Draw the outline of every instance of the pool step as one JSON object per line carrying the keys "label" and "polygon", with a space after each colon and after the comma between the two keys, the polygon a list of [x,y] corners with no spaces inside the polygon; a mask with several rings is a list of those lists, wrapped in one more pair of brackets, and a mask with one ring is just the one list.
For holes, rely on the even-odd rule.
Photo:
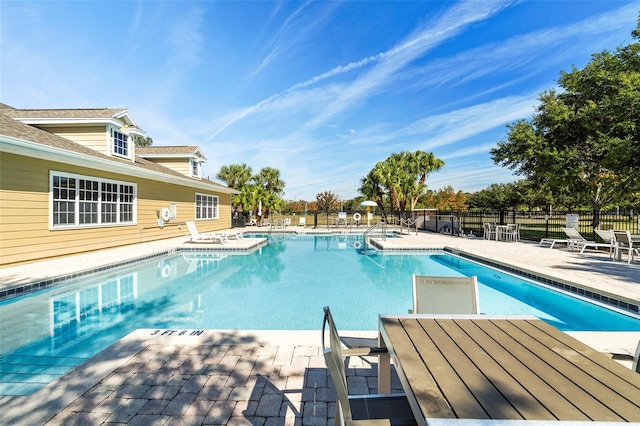
{"label": "pool step", "polygon": [[23,396],[30,395],[59,377],[65,374],[86,360],[85,358],[67,357],[16,355],[2,355],[0,358],[0,395],[7,396]]}

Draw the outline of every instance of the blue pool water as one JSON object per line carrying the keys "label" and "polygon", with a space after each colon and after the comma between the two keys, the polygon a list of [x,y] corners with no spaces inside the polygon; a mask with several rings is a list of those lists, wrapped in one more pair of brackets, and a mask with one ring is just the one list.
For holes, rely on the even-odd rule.
{"label": "blue pool water", "polygon": [[330,305],[339,327],[344,330],[376,330],[379,313],[406,313],[412,306],[412,274],[453,276],[458,275],[477,275],[481,312],[489,314],[513,314],[534,315],[563,330],[640,331],[640,320],[531,283],[508,274],[444,253],[418,252],[403,254],[360,253],[353,248],[362,237],[345,235],[335,236],[310,236],[282,235],[272,238],[269,244],[252,253],[209,253],[186,252],[113,270],[107,273],[0,303],[0,349],[0,394],[29,394],[134,330],[140,328],[198,329],[255,329],[316,330],[321,328],[323,306]]}

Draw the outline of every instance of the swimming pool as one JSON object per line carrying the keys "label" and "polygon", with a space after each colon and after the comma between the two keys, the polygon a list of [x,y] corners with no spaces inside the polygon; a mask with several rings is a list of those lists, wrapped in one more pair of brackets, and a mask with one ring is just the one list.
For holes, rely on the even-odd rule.
{"label": "swimming pool", "polygon": [[304,236],[288,234],[272,236],[269,244],[251,253],[235,252],[185,252],[112,270],[106,273],[0,303],[2,363],[0,373],[0,394],[29,394],[134,330],[140,328],[199,329],[283,329],[318,330],[321,326],[323,306],[330,305],[340,328],[344,330],[376,330],[378,313],[406,313],[412,305],[411,275],[478,275],[481,312],[489,314],[514,314],[535,315],[563,330],[640,331],[640,320],[618,313],[455,256],[439,252],[413,252],[405,254],[360,253],[354,248],[362,237],[356,235]]}

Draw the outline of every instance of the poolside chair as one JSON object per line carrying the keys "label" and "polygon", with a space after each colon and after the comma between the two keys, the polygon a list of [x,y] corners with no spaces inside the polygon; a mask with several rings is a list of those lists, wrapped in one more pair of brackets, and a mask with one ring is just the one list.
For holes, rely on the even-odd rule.
{"label": "poolside chair", "polygon": [[241,240],[244,238],[244,234],[242,232],[238,232],[230,231],[229,232],[225,232],[224,234],[228,240],[229,239]]}
{"label": "poolside chair", "polygon": [[336,220],[336,226],[346,226],[347,224],[347,212],[338,212],[338,216]]}
{"label": "poolside chair", "polygon": [[637,247],[633,248],[633,243],[630,232],[631,231],[625,230],[623,231],[613,231],[614,240],[615,248],[615,255],[614,259],[618,260],[622,258],[621,257],[622,252],[627,251],[627,259],[629,264],[633,261],[634,255],[640,256],[640,248]]}
{"label": "poolside chair", "polygon": [[608,230],[607,231],[595,229],[596,234],[605,242],[601,243],[590,241],[585,242],[578,244],[581,249],[580,253],[582,253],[588,248],[592,248],[596,250],[600,248],[609,248],[610,257],[613,257],[614,241],[612,231]]}
{"label": "poolside chair", "polygon": [[299,220],[298,226],[305,226],[306,228],[306,217],[300,217]]}
{"label": "poolside chair", "polygon": [[[387,394],[350,395],[348,390],[345,363],[345,355],[352,354],[342,349],[342,342],[328,307],[325,306],[322,335],[322,347],[326,365],[337,393],[337,398],[335,418],[335,425],[376,425],[380,424],[403,425],[413,425],[417,424],[405,393]],[[326,345],[325,334],[329,336],[329,346]]]}
{"label": "poolside chair", "polygon": [[228,240],[226,236],[222,234],[216,233],[199,233],[195,224],[193,221],[185,221],[186,224],[190,233],[189,238],[190,236],[190,242],[201,242],[210,243],[217,242],[223,244]]}
{"label": "poolside chair", "polygon": [[589,241],[582,236],[578,231],[578,230],[572,227],[566,227],[562,228],[563,232],[567,235],[568,239],[567,248],[572,249],[576,248],[577,249],[581,247],[581,244],[589,242],[595,242],[593,241]]}
{"label": "poolside chair", "polygon": [[483,238],[489,240],[495,240],[497,236],[496,234],[497,230],[496,225],[492,223],[483,223],[483,228],[484,232],[483,234]]}
{"label": "poolside chair", "polygon": [[521,224],[518,223],[514,224],[508,224],[506,225],[506,229],[504,231],[505,240],[517,242],[520,241],[520,225]]}
{"label": "poolside chair", "polygon": [[569,240],[567,239],[544,238],[540,240],[539,245],[539,246],[543,246],[548,244],[550,249],[553,249],[554,245],[558,243],[565,244],[569,245]]}
{"label": "poolside chair", "polygon": [[413,314],[479,314],[479,304],[477,286],[477,277],[420,276],[413,274]]}

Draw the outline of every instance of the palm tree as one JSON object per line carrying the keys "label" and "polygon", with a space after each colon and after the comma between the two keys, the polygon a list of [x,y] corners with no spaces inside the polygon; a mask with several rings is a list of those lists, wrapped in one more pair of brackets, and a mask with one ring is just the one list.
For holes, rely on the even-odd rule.
{"label": "palm tree", "polygon": [[426,187],[426,179],[429,173],[440,170],[445,165],[444,161],[434,156],[434,154],[418,150],[410,154],[409,159],[409,173],[418,178],[416,186],[410,197],[411,203],[411,210],[413,210],[418,201],[419,197],[423,194]]}
{"label": "palm tree", "polygon": [[216,176],[216,178],[226,183],[229,188],[241,190],[250,180],[252,176],[252,168],[244,163],[242,164],[234,164],[227,166],[222,166],[219,172]]}
{"label": "palm tree", "polygon": [[252,177],[252,180],[256,186],[260,189],[258,192],[258,201],[262,201],[263,208],[265,211],[265,217],[269,216],[272,209],[276,209],[281,208],[284,204],[282,197],[284,193],[285,182],[280,179],[280,170],[270,167],[265,167],[257,174]]}
{"label": "palm tree", "polygon": [[276,194],[279,196],[283,195],[283,191],[285,186],[285,182],[280,179],[280,170],[270,167],[265,167],[255,176],[253,178],[254,181],[261,186],[271,193]]}
{"label": "palm tree", "polygon": [[421,151],[409,152],[393,153],[386,161],[378,162],[366,177],[362,179],[360,191],[364,195],[373,199],[381,209],[383,215],[385,214],[384,203],[385,196],[388,196],[390,208],[401,212],[406,211],[407,203],[413,211],[419,198],[424,192],[426,188],[426,177],[430,172],[439,170],[445,163],[441,160],[436,158],[434,154]]}

